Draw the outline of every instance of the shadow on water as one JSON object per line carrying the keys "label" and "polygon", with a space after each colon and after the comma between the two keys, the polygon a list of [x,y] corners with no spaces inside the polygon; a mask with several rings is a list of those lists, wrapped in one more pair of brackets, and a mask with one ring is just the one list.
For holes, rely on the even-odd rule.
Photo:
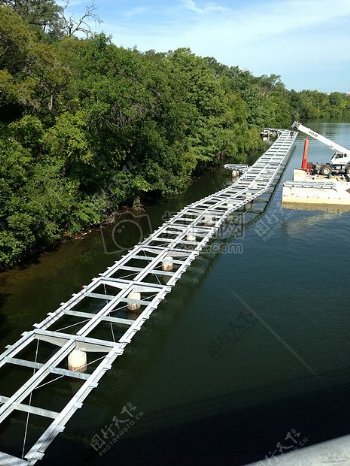
{"label": "shadow on water", "polygon": [[9,293],[5,294],[4,293],[0,293],[0,339],[4,338],[7,336],[8,332],[8,324],[6,315],[5,315],[1,313],[1,309],[5,304],[10,295]]}

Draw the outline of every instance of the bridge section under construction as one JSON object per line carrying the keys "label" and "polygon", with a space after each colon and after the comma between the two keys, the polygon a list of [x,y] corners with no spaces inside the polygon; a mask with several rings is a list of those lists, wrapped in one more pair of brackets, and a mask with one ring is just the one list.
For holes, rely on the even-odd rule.
{"label": "bridge section under construction", "polygon": [[[8,452],[0,452],[0,466],[24,466],[33,465],[44,456],[46,450],[57,435],[63,431],[67,423],[92,390],[98,386],[99,381],[118,357],[122,355],[126,347],[192,263],[234,213],[267,192],[273,192],[287,163],[297,133],[279,129],[277,139],[269,148],[252,166],[245,169],[243,175],[228,187],[189,205],[173,216],[150,235],[66,302],[27,332],[15,343],[7,347],[0,357],[0,367],[11,371],[15,366],[28,369],[28,378],[11,394],[0,393],[0,424],[8,422],[16,410],[25,413],[26,420],[22,429],[17,430],[24,437],[17,441],[22,443],[22,455],[14,456]],[[69,378],[76,381],[76,389],[61,411],[56,411],[41,407],[37,402],[37,394],[62,378]],[[37,441],[31,445],[26,435],[32,416],[39,416],[48,420],[48,426]],[[44,357],[39,357],[42,345],[48,348]],[[108,328],[108,336],[101,337],[101,330]]]}

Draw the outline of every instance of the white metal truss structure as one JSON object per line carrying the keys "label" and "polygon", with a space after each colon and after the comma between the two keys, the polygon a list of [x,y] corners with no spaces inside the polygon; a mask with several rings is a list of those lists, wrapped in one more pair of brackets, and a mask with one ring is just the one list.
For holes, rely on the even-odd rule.
{"label": "white metal truss structure", "polygon": [[[288,160],[289,154],[297,133],[284,130],[280,130],[278,139],[238,180],[228,187],[186,207],[167,221],[147,238],[132,249],[124,256],[52,313],[30,331],[23,333],[21,339],[6,349],[0,356],[0,369],[7,365],[26,367],[33,371],[25,383],[10,396],[0,396],[0,425],[17,410],[32,415],[42,416],[51,422],[39,439],[23,453],[23,459],[0,451],[0,466],[33,465],[44,456],[45,451],[57,435],[64,430],[65,425],[106,372],[118,356],[122,355],[125,348],[187,269],[211,239],[218,235],[223,224],[229,220],[231,214],[265,193],[272,192],[278,182]],[[81,381],[80,386],[60,413],[32,405],[32,396],[53,379],[63,377],[72,378]],[[46,361],[40,362],[21,357],[21,353],[30,345],[38,345],[41,341],[51,345],[54,351]],[[75,348],[88,354],[87,372],[80,372],[67,369],[67,358]],[[91,334],[106,323],[111,328],[110,339],[93,338]],[[80,329],[72,325],[55,330],[66,317],[76,319]],[[123,330],[121,338],[115,339],[113,329]],[[90,302],[98,303],[98,310],[91,312]],[[170,259],[172,267],[164,267],[164,263]],[[69,327],[74,333],[63,332]],[[91,370],[91,361],[96,364]],[[134,311],[127,310],[134,307]]]}
{"label": "white metal truss structure", "polygon": [[304,188],[308,188],[323,189],[321,190],[327,189],[331,189],[336,190],[336,183],[332,181],[313,181],[302,180],[298,181],[286,181],[283,186],[289,187]]}

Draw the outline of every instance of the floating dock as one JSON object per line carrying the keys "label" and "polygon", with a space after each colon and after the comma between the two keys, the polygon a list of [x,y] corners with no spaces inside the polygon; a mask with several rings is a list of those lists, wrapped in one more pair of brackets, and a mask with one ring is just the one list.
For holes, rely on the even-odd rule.
{"label": "floating dock", "polygon": [[282,199],[283,204],[308,204],[337,205],[350,206],[350,183],[347,176],[335,176],[311,175],[300,169],[294,169],[294,181],[288,181],[283,184]]}
{"label": "floating dock", "polygon": [[277,128],[264,128],[260,133],[261,138],[265,141],[266,141],[271,138],[274,138],[280,135],[282,130]]}
{"label": "floating dock", "polygon": [[[9,396],[0,395],[0,424],[11,418],[16,410],[27,414],[23,443],[23,453],[22,458],[0,451],[0,466],[31,466],[43,458],[46,450],[57,435],[63,431],[67,423],[92,390],[97,387],[100,380],[116,359],[123,354],[126,347],[212,238],[218,235],[223,224],[229,220],[231,214],[265,193],[272,193],[285,167],[297,133],[279,129],[278,138],[271,146],[238,180],[228,187],[186,207],[171,218],[88,285],[40,322],[34,325],[34,329],[24,333],[17,342],[9,346],[0,356],[0,368],[15,366],[29,368],[32,372],[24,384]],[[60,412],[33,405],[31,395],[64,377],[78,381],[80,385]],[[41,416],[52,422],[32,446],[26,446],[27,431],[31,415]],[[74,367],[66,365],[74,350],[79,356],[86,355],[86,361]],[[39,362],[37,356],[41,344],[49,344],[52,350],[46,360]],[[104,339],[92,337],[101,326],[110,328],[109,338]],[[36,348],[31,360],[24,353],[31,347]],[[121,338],[115,339],[115,328],[123,329]],[[98,304],[98,310],[91,311],[91,301]],[[76,322],[70,325],[63,325],[68,317]],[[21,432],[17,440],[21,443]]]}

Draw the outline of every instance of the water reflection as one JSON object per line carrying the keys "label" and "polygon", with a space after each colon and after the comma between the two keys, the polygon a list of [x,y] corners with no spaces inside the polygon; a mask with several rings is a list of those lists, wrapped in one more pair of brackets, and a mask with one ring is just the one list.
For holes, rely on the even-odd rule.
{"label": "water reflection", "polygon": [[350,206],[338,206],[343,208],[343,210],[334,206],[302,204],[283,203],[282,206],[287,209],[293,209],[293,211],[305,211],[307,216],[303,217],[298,216],[297,218],[293,218],[293,215],[289,217],[288,221],[284,224],[284,228],[288,236],[296,238],[305,236],[310,236],[310,231],[316,227],[325,226],[326,222],[331,222],[344,214],[344,212],[350,212]]}

